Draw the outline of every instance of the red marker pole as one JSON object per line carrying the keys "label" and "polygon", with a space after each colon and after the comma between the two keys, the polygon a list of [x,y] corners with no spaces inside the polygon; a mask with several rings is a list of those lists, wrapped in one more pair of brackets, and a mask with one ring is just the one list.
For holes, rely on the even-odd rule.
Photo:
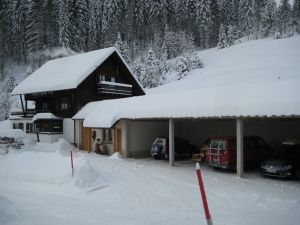
{"label": "red marker pole", "polygon": [[72,174],[72,178],[74,174],[73,160],[73,156],[72,151],[70,151],[71,162]]}
{"label": "red marker pole", "polygon": [[202,201],[206,218],[207,222],[207,225],[213,225],[207,202],[206,195],[203,182],[200,168],[200,164],[198,162],[196,165],[196,172],[198,179]]}

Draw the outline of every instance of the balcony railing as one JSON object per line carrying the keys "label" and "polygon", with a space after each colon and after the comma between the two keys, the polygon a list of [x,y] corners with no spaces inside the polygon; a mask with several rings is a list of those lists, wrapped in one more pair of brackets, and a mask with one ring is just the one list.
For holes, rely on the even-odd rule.
{"label": "balcony railing", "polygon": [[100,95],[116,95],[127,96],[131,96],[132,94],[132,85],[120,83],[104,81],[102,81],[97,84],[97,93]]}
{"label": "balcony railing", "polygon": [[35,109],[29,109],[24,112],[22,111],[14,111],[10,113],[12,117],[13,116],[16,116],[25,117],[23,116],[28,117],[32,117],[34,116],[36,112]]}

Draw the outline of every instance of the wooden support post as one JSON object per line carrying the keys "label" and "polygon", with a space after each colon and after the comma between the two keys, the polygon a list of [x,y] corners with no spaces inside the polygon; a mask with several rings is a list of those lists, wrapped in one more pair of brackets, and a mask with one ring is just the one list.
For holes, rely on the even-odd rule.
{"label": "wooden support post", "polygon": [[237,175],[240,177],[242,177],[244,173],[244,158],[243,141],[243,120],[241,119],[237,119],[236,122],[236,134],[237,158]]}
{"label": "wooden support post", "polygon": [[169,160],[170,166],[174,166],[174,157],[175,153],[174,148],[175,150],[174,135],[174,119],[169,119]]}
{"label": "wooden support post", "polygon": [[23,113],[24,118],[25,117],[25,113],[23,101],[22,95],[20,95],[20,99]]}

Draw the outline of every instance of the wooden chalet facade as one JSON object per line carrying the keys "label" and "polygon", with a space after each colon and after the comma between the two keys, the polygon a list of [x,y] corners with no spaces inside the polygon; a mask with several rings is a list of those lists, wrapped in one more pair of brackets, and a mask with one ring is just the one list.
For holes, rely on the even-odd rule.
{"label": "wooden chalet facade", "polygon": [[[41,91],[39,86],[38,93],[34,87],[40,85],[37,83],[33,83],[34,79],[31,82],[33,87],[32,90],[22,90],[22,85],[22,81],[15,89],[12,94],[20,96],[22,108],[22,112],[11,112],[12,120],[14,124],[26,119],[27,123],[33,123],[34,128],[30,129],[32,133],[38,133],[38,140],[44,134],[50,136],[61,134],[56,138],[48,138],[45,142],[52,142],[57,140],[57,138],[62,137],[72,143],[75,143],[75,123],[71,118],[82,108],[88,103],[98,101],[144,95],[145,93],[143,89],[130,70],[124,60],[114,48],[110,48],[104,59],[100,57],[102,62],[99,63],[96,68],[92,68],[91,72],[84,77],[81,82],[78,82],[77,86],[72,88],[56,88],[57,86],[50,88],[45,88],[45,91]],[[84,132],[83,136],[89,135],[85,138],[91,139],[92,131],[87,131],[80,128]],[[28,102],[34,102],[36,109],[29,109]],[[45,82],[52,79],[51,74],[45,78]],[[53,74],[59,73],[59,68],[53,68],[57,70]],[[42,71],[43,66],[34,73],[38,74],[40,69]],[[81,61],[77,58],[81,55],[76,55],[77,61]],[[62,71],[62,77],[67,72]],[[85,67],[85,63],[82,63],[81,67]],[[55,63],[60,64],[57,58]],[[28,81],[24,86],[31,84]],[[72,66],[70,58],[68,63]],[[82,53],[83,57],[88,53]],[[102,50],[98,50],[100,55]],[[67,75],[72,77],[72,73]],[[54,115],[48,117],[44,115]],[[33,116],[34,121],[30,120]],[[28,127],[27,124],[22,127]],[[78,143],[81,148],[82,144]],[[40,75],[43,76],[42,72]],[[29,130],[25,129],[30,133]]]}

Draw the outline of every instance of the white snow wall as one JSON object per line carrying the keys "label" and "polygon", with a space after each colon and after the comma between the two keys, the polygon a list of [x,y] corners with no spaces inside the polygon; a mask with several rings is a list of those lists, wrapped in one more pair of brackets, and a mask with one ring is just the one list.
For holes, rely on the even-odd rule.
{"label": "white snow wall", "polygon": [[74,137],[74,121],[70,118],[66,118],[64,119],[63,120],[63,135],[64,139],[68,141],[69,143],[73,143],[75,142]]}

